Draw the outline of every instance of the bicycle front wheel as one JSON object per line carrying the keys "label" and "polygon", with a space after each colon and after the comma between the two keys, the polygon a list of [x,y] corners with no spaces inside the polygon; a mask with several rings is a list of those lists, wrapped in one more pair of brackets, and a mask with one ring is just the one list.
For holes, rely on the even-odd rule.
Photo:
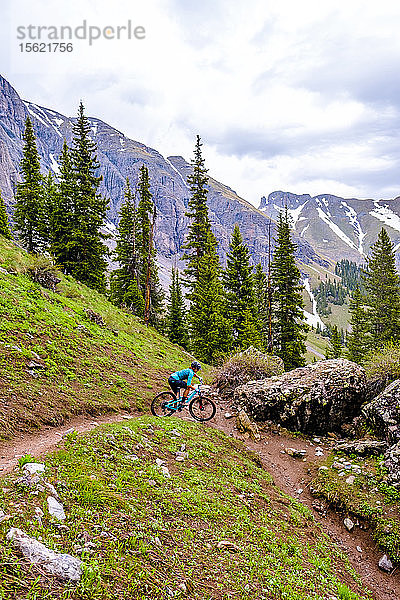
{"label": "bicycle front wheel", "polygon": [[192,417],[198,421],[203,422],[207,421],[213,418],[216,412],[216,406],[212,400],[206,397],[202,396],[197,396],[189,403],[189,411]]}
{"label": "bicycle front wheel", "polygon": [[151,411],[154,416],[161,417],[171,416],[175,412],[173,408],[170,408],[178,401],[172,392],[162,392],[153,399],[151,406]]}

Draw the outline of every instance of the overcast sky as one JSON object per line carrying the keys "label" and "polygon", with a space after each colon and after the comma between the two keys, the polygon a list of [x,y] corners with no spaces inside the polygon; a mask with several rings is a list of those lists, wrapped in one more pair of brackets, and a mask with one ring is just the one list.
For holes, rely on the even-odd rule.
{"label": "overcast sky", "polygon": [[[70,0],[61,4],[52,0],[0,0],[2,15],[0,22],[0,48],[1,72],[23,98],[73,116],[81,98],[89,115],[99,117],[129,136],[155,148],[165,155],[179,154],[191,159],[196,133],[202,136],[207,164],[212,175],[234,189],[243,197],[257,205],[261,196],[276,190],[315,194],[330,193],[343,196],[390,198],[400,194],[400,1],[375,0],[156,0]],[[146,38],[142,40],[97,40],[90,47],[87,41],[74,41],[74,52],[30,54],[20,51],[15,28],[28,25],[81,25],[85,18],[88,25],[107,26],[125,25],[129,18],[134,26],[145,26]]]}

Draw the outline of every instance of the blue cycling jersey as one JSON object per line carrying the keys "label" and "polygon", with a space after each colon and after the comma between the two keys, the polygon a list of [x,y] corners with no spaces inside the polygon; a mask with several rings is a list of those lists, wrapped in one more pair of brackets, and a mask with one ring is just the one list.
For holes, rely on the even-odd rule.
{"label": "blue cycling jersey", "polygon": [[194,371],[190,368],[189,368],[179,371],[176,372],[171,375],[171,378],[176,381],[180,381],[187,380],[187,385],[190,386],[192,379],[194,375]]}

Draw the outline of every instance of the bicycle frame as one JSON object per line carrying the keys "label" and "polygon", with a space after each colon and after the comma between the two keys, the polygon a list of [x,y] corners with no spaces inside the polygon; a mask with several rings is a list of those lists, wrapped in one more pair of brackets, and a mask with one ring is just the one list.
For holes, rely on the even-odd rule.
{"label": "bicycle frame", "polygon": [[192,399],[197,395],[201,395],[201,391],[200,387],[194,389],[184,400],[180,395],[176,396],[176,400],[173,400],[165,404],[165,408],[169,410],[178,411],[178,410],[188,406]]}

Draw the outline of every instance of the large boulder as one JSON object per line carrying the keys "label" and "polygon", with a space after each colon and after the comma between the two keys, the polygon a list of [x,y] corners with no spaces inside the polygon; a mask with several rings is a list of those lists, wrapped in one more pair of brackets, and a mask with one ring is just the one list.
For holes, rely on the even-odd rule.
{"label": "large boulder", "polygon": [[364,400],[366,377],[363,367],[344,359],[334,359],[332,360],[320,361],[314,364],[287,372],[282,375],[263,380],[252,381],[235,389],[234,401],[237,405],[246,409],[255,420],[262,421],[271,420],[280,424],[289,429],[309,433],[321,433],[340,431],[343,425],[350,423],[358,413]]}
{"label": "large boulder", "polygon": [[362,416],[365,418],[366,422],[378,436],[383,438],[391,445],[397,444],[400,440],[400,379],[397,379],[387,387],[371,402],[366,405],[362,411]]}

